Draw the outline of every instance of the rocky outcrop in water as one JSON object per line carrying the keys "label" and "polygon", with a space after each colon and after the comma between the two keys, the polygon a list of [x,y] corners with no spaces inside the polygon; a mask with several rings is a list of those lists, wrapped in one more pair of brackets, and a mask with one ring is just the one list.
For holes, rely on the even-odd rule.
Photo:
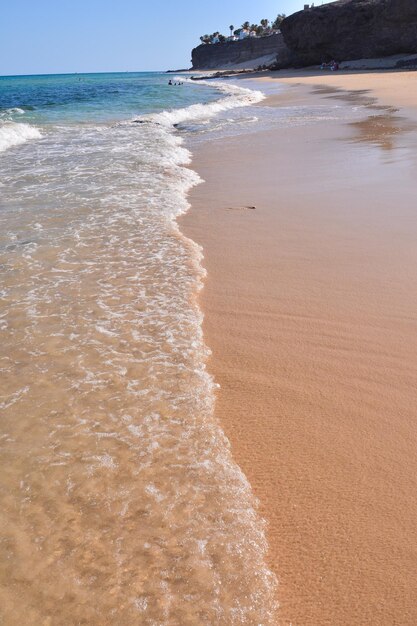
{"label": "rocky outcrop in water", "polygon": [[286,44],[296,58],[296,65],[305,65],[316,64],[328,59],[349,60],[385,56],[417,51],[417,0],[341,0],[318,7],[307,9],[296,13],[285,19],[281,25],[281,30]]}
{"label": "rocky outcrop in water", "polygon": [[248,38],[241,41],[235,41],[213,44],[203,44],[192,50],[192,69],[198,70],[215,69],[223,69],[232,66],[246,64],[253,67],[259,61],[259,65],[274,63],[283,66],[287,64],[289,53],[281,34],[278,33],[267,37],[253,38]]}

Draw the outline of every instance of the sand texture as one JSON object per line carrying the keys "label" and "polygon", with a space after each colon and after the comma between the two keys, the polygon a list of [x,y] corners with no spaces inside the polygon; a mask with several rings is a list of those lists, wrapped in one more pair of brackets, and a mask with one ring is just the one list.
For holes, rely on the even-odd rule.
{"label": "sand texture", "polygon": [[180,221],[182,230],[203,246],[208,277],[200,300],[205,314],[205,339],[213,353],[209,366],[220,386],[216,412],[231,443],[234,456],[250,481],[269,526],[270,562],[279,579],[279,624],[287,626],[415,626],[417,622],[417,445],[416,401],[417,379],[417,181],[416,135],[413,113],[417,74],[369,74],[286,77],[290,90],[270,100],[271,106],[338,98],[347,106],[356,98],[369,97],[369,115],[358,124],[330,123],[291,127],[203,145],[196,150],[193,166],[207,182],[191,192],[192,211]]}

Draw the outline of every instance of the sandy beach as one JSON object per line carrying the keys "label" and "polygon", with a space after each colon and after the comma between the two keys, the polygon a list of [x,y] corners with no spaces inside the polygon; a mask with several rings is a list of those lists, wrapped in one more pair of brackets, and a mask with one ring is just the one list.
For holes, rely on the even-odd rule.
{"label": "sandy beach", "polygon": [[341,106],[368,105],[363,121],[353,124],[334,121],[262,132],[198,146],[192,166],[206,182],[191,191],[192,210],[179,222],[184,233],[203,246],[207,277],[200,301],[205,315],[204,336],[213,353],[208,366],[219,385],[216,413],[232,446],[233,455],[251,483],[268,526],[269,562],[279,579],[279,623],[283,626],[414,626],[417,622],[417,484],[416,424],[417,324],[416,105],[417,74],[411,72],[316,74],[282,72],[275,75],[289,87],[269,100],[270,106],[315,103],[337,98]]}

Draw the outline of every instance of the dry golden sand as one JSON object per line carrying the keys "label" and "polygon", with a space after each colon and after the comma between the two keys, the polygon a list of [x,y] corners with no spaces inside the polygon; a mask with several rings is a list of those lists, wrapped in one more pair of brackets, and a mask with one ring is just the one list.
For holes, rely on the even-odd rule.
{"label": "dry golden sand", "polygon": [[[417,622],[417,451],[416,430],[417,348],[417,137],[411,117],[417,74],[290,76],[286,82],[298,85],[270,103],[276,105],[334,97],[332,88],[371,89],[384,105],[400,107],[400,111],[369,109],[369,120],[356,126],[339,123],[320,124],[263,133],[203,146],[196,151],[193,166],[207,182],[192,191],[192,210],[180,223],[185,233],[203,245],[208,276],[201,301],[205,314],[204,333],[213,353],[209,366],[220,386],[216,411],[232,444],[234,456],[250,480],[269,525],[270,563],[279,578],[279,624],[287,626],[415,626]],[[317,84],[328,85],[330,91],[313,89]]]}

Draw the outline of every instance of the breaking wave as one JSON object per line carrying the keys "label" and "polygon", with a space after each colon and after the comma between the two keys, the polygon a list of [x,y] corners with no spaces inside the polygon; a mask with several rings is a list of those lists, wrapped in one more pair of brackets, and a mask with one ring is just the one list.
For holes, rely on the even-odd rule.
{"label": "breaking wave", "polygon": [[[225,96],[211,103],[201,104],[194,104],[184,108],[169,110],[154,114],[148,115],[147,119],[166,126],[174,126],[185,122],[206,120],[211,118],[222,112],[235,108],[249,106],[262,101],[266,97],[262,92],[218,81],[207,81],[201,80],[199,84],[216,88]],[[183,82],[196,82],[189,79],[184,79]]]}
{"label": "breaking wave", "polygon": [[[12,147],[26,142],[33,139],[37,139],[42,136],[39,129],[26,123],[17,123],[6,119],[6,120],[0,122],[0,153]],[[21,111],[16,109],[15,108],[14,113],[18,113]]]}

